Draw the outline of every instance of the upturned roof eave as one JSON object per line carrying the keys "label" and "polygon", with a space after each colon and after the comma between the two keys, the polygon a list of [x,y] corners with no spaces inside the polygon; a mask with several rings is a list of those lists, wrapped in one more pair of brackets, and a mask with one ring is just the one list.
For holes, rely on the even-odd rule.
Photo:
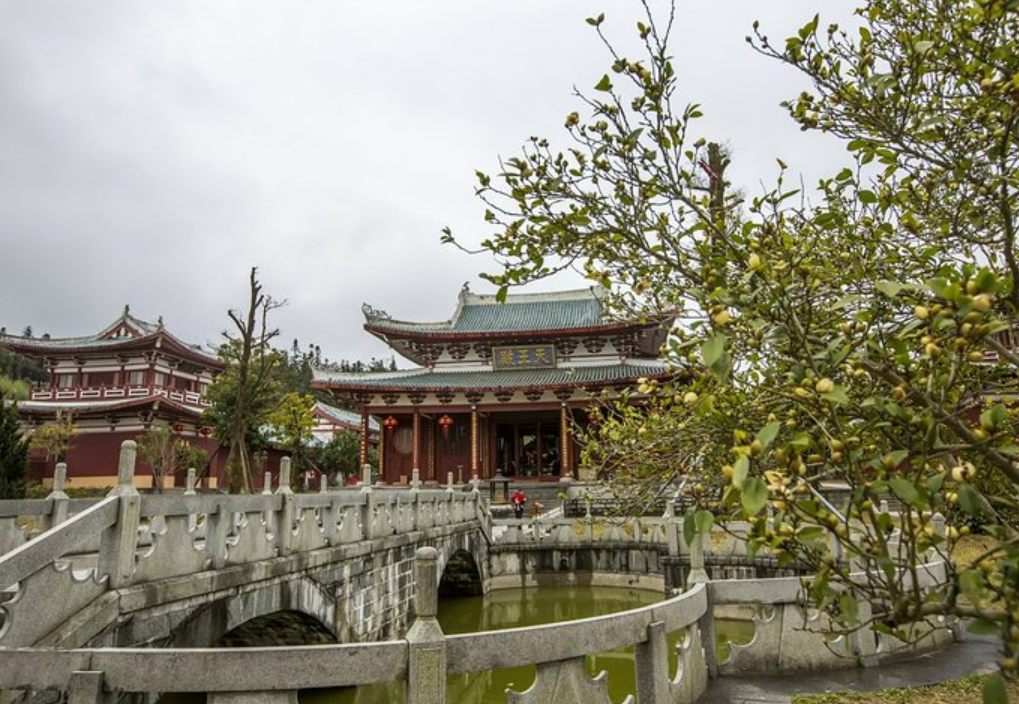
{"label": "upturned roof eave", "polygon": [[511,390],[555,390],[571,388],[603,388],[635,383],[644,378],[662,380],[678,377],[678,372],[664,368],[659,372],[643,370],[630,376],[622,376],[606,379],[537,384],[522,384],[514,386],[477,384],[466,387],[451,385],[422,386],[410,384],[357,384],[355,379],[348,380],[326,379],[312,381],[311,388],[327,391],[341,391],[353,393],[363,392],[378,393],[422,393],[445,391],[454,391],[495,392]]}
{"label": "upturned roof eave", "polygon": [[451,330],[429,329],[410,330],[397,328],[388,328],[382,325],[365,324],[364,329],[384,341],[391,339],[409,340],[424,338],[431,340],[488,340],[513,337],[528,337],[553,338],[567,336],[592,335],[631,330],[639,330],[671,326],[674,317],[644,322],[636,321],[613,321],[595,326],[581,326],[573,327],[508,330],[459,332]]}
{"label": "upturned roof eave", "polygon": [[162,396],[146,396],[137,398],[107,403],[98,402],[88,403],[38,401],[21,401],[17,405],[19,415],[48,415],[58,410],[69,411],[75,416],[99,415],[158,405],[162,408],[171,410],[183,415],[197,418],[201,415],[202,411]]}
{"label": "upturned roof eave", "polygon": [[88,356],[109,354],[149,347],[160,338],[170,343],[170,348],[181,356],[221,371],[226,365],[215,355],[193,347],[185,343],[164,329],[143,336],[119,339],[102,339],[91,337],[51,339],[26,338],[7,336],[0,337],[0,346],[30,357],[63,356],[77,354]]}

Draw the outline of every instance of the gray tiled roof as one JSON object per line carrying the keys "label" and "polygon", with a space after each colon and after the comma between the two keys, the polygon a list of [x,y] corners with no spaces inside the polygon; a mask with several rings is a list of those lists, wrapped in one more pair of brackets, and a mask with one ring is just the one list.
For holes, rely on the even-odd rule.
{"label": "gray tiled roof", "polygon": [[495,295],[478,295],[465,290],[461,292],[458,307],[449,321],[430,323],[411,322],[393,319],[383,312],[364,306],[368,327],[383,332],[462,334],[563,330],[598,327],[607,324],[601,299],[603,291],[596,288],[565,292],[509,295],[504,303],[497,302]]}
{"label": "gray tiled roof", "polygon": [[[15,335],[0,334],[0,345],[5,344],[22,352],[29,353],[33,351],[44,352],[48,350],[102,350],[122,346],[135,340],[145,339],[160,333],[167,338],[173,340],[183,348],[211,361],[217,360],[216,355],[198,345],[186,343],[164,329],[161,318],[157,324],[145,321],[130,314],[129,310],[126,306],[124,311],[117,319],[100,331],[91,335],[61,338],[45,337],[33,337],[29,338]],[[123,328],[127,328],[133,334],[117,336],[112,334]]]}
{"label": "gray tiled roof", "polygon": [[92,401],[36,401],[24,400],[17,403],[18,410],[27,413],[43,413],[60,411],[68,411],[78,414],[112,411],[129,408],[142,407],[149,404],[158,403],[160,407],[172,409],[196,416],[200,415],[200,411],[162,396],[149,395],[127,399],[104,400]]}
{"label": "gray tiled roof", "polygon": [[563,366],[553,369],[530,370],[470,371],[438,371],[423,369],[406,371],[353,374],[316,374],[314,386],[337,389],[399,389],[424,391],[433,390],[491,390],[523,388],[601,385],[634,380],[644,376],[662,375],[668,372],[667,364],[642,360],[640,363],[622,363],[592,366]]}

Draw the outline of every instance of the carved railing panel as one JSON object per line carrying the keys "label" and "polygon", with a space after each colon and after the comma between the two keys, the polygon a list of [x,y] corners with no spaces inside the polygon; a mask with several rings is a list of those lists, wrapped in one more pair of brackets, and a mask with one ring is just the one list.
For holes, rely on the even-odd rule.
{"label": "carved railing panel", "polygon": [[[669,681],[670,701],[675,702],[692,703],[697,701],[707,688],[708,682],[708,675],[705,657],[705,647],[702,641],[700,627],[692,624],[686,631],[682,642],[678,647],[678,671],[676,677]],[[707,646],[714,647],[714,643]]]}
{"label": "carved railing panel", "polygon": [[[557,704],[612,704],[608,691],[606,674],[603,670],[593,679],[588,676],[584,656],[560,662],[544,663],[538,665],[534,683],[525,692],[507,691],[507,701],[513,704],[542,704],[553,701]],[[633,704],[633,696],[624,699],[624,704]]]}
{"label": "carved railing panel", "polygon": [[89,565],[74,567],[69,556],[79,554],[83,546],[92,544],[98,535],[102,535],[114,526],[117,518],[119,499],[114,497],[102,501],[0,557],[0,588],[4,593],[0,631],[0,646],[30,645],[92,601],[106,589],[105,575],[95,566],[96,558]]}

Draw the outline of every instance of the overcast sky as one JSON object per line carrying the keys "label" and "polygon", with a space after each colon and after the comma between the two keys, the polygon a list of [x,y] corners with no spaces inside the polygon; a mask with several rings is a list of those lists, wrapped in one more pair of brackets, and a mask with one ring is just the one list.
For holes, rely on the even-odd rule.
{"label": "overcast sky", "polygon": [[[244,304],[248,269],[257,265],[267,292],[290,303],[275,316],[284,344],[316,342],[330,360],[389,356],[384,346],[362,330],[364,301],[402,319],[446,320],[465,280],[479,293],[490,290],[476,275],[492,262],[439,244],[440,229],[447,224],[468,243],[487,235],[473,190],[475,169],[494,171],[499,156],[513,156],[532,134],[561,138],[564,116],[578,107],[571,88],[594,86],[610,62],[584,18],[605,11],[607,32],[629,39],[637,16],[635,0],[472,0],[361,2],[346,0],[102,0],[0,0],[0,326],[61,336],[88,334],[110,323],[126,305],[145,320],[163,316],[169,329],[189,341],[215,345],[227,324],[226,309]],[[706,113],[700,135],[727,142],[734,152],[733,181],[752,193],[773,176],[779,156],[812,183],[846,159],[840,144],[822,136],[801,133],[777,104],[803,88],[793,72],[754,54],[744,39],[756,17],[772,38],[785,38],[821,8],[823,20],[848,18],[851,4],[813,0],[682,0],[672,43],[684,102],[700,102]],[[543,288],[571,288],[584,283],[567,277]]]}

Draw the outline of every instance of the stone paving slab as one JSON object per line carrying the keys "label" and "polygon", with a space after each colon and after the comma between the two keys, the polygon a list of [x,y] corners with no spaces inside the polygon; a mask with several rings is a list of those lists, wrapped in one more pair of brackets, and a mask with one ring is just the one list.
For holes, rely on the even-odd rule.
{"label": "stone paving slab", "polygon": [[794,694],[833,692],[850,690],[863,691],[933,684],[973,674],[986,674],[995,671],[999,650],[996,638],[969,636],[964,642],[954,644],[941,651],[903,662],[886,664],[875,668],[858,668],[831,672],[748,678],[726,677],[712,682],[699,704],[788,704]]}

